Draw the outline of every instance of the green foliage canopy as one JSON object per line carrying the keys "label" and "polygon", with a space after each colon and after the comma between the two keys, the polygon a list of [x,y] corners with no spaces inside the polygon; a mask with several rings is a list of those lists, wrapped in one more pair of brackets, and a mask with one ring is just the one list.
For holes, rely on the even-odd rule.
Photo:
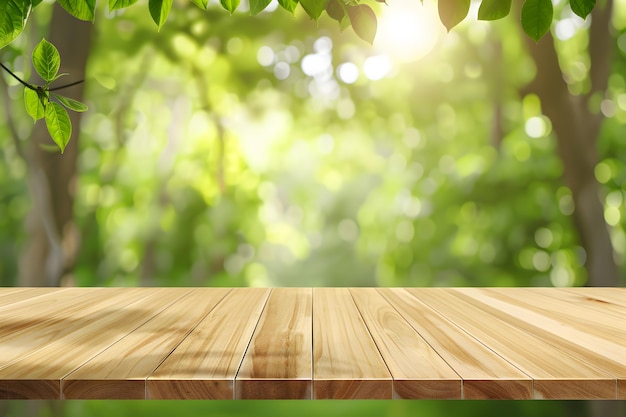
{"label": "green foliage canopy", "polygon": [[[83,111],[87,109],[83,104],[64,98],[58,99],[59,103],[47,107],[49,84],[64,74],[57,75],[60,59],[53,45],[42,41],[33,55],[34,63],[40,76],[47,82],[40,90],[22,80],[18,79],[28,89],[37,91],[37,96],[31,92],[24,92],[27,113],[36,121],[44,116],[51,137],[63,152],[70,138],[72,126],[64,106],[75,111]],[[293,14],[299,2],[309,18],[317,21],[325,11],[331,18],[337,20],[342,28],[351,26],[359,37],[372,45],[377,31],[377,18],[373,8],[359,0],[279,0],[279,6]],[[12,0],[0,4],[0,50],[14,41],[23,30],[31,10],[39,4],[42,0]],[[521,23],[524,30],[534,41],[539,41],[549,29],[553,18],[553,5],[551,0],[525,0],[521,14]],[[449,31],[466,18],[470,9],[471,0],[437,0],[440,20]],[[56,0],[68,13],[80,20],[91,21],[95,20],[96,0]],[[511,0],[481,0],[478,17],[481,20],[496,20],[507,16],[511,9]],[[173,6],[173,0],[149,0],[148,4],[149,14],[159,30],[166,22]],[[571,0],[571,9],[584,19],[593,9],[596,0]],[[256,15],[268,7],[272,0],[249,0],[249,8],[251,15]],[[133,6],[138,0],[108,0],[109,11],[119,10]],[[231,14],[236,11],[240,4],[239,0],[220,0],[220,5]],[[208,9],[208,0],[190,0],[192,4],[204,10]],[[3,68],[17,78],[4,64]],[[380,3],[386,0],[375,0]]]}
{"label": "green foliage canopy", "polygon": [[[312,19],[317,20],[321,17],[324,11],[345,26],[352,26],[359,37],[372,43],[376,32],[376,15],[370,6],[358,0],[281,0],[278,5],[293,14],[298,2]],[[39,4],[41,0],[13,0],[0,3],[0,49],[13,41],[22,31],[32,8]],[[528,35],[537,41],[546,33],[552,20],[553,10],[552,0],[526,0],[523,6],[521,19],[523,28]],[[442,21],[449,31],[466,17],[469,10],[470,0],[438,0],[439,14]],[[93,21],[95,16],[96,0],[56,0],[66,11],[81,20]],[[509,15],[511,7],[511,0],[482,0],[479,13],[479,20],[496,20]],[[149,13],[159,29],[165,23],[171,10],[173,0],[149,0]],[[571,9],[584,19],[594,8],[596,0],[571,0]],[[108,0],[108,6],[111,11],[127,8],[135,4],[138,0]],[[250,0],[250,13],[254,15],[262,11],[270,4],[270,0]],[[239,7],[239,0],[221,0],[220,5],[231,14]],[[188,0],[203,10],[208,8],[208,0]],[[337,13],[338,6],[344,13]]]}

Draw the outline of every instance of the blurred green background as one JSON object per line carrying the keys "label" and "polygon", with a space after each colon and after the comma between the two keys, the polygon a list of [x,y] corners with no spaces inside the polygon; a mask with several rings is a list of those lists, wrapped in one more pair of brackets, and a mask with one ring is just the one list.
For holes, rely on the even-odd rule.
{"label": "blurred green background", "polygon": [[[25,79],[31,75],[29,53],[42,36],[49,36],[59,49],[72,79],[85,73],[85,88],[73,93],[89,105],[64,156],[47,152],[38,145],[52,142],[23,112],[21,91],[14,81],[4,76],[0,139],[0,285],[145,286],[559,286],[624,285],[626,146],[626,2],[616,0],[613,11],[583,21],[557,0],[552,35],[533,46],[521,35],[515,15],[493,23],[475,21],[476,6],[461,26],[446,35],[432,1],[389,0],[389,6],[372,3],[380,16],[377,40],[370,47],[326,16],[315,24],[300,9],[293,17],[272,3],[267,11],[251,18],[244,4],[232,17],[215,5],[205,13],[186,1],[177,1],[167,24],[157,33],[144,1],[124,11],[109,13],[101,3],[95,25],[58,24],[64,12],[45,1],[34,12],[26,33],[1,53],[0,60]],[[591,404],[559,402],[103,402],[4,402],[0,412],[10,416],[248,415],[456,415],[560,416],[591,415]],[[555,111],[580,128],[583,143],[548,115]],[[555,85],[533,85],[533,80],[556,71]],[[557,54],[558,61],[540,61],[534,47]],[[563,95],[563,109],[550,107],[557,93]],[[589,35],[608,16],[608,23],[599,36]],[[86,48],[74,47],[84,32]]]}

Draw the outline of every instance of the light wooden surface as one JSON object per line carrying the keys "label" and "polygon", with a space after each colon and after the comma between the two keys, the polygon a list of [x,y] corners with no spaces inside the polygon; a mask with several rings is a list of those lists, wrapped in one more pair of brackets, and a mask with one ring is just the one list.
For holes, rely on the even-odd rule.
{"label": "light wooden surface", "polygon": [[144,399],[476,399],[626,399],[626,289],[610,288],[435,288],[280,288],[272,289],[250,288],[225,289],[193,288],[0,288],[0,399]]}

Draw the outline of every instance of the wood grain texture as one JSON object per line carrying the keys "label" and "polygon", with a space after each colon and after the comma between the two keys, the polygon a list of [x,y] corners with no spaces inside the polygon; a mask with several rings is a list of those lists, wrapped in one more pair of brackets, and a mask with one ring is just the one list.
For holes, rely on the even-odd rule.
{"label": "wood grain texture", "polygon": [[314,399],[392,399],[392,378],[348,290],[344,288],[315,288],[313,296]]}
{"label": "wood grain texture", "polygon": [[567,399],[626,399],[626,290],[622,288],[409,288],[405,289],[341,288],[212,289],[208,288],[0,288],[0,399],[129,398],[194,399],[296,398],[343,399],[411,398],[520,399],[534,398]]}
{"label": "wood grain texture", "polygon": [[[69,399],[144,399],[146,395],[146,380],[174,349],[221,300],[230,291],[226,289],[192,289],[156,314],[149,320],[63,378],[63,397]],[[114,362],[114,367],[110,366]]]}
{"label": "wood grain texture", "polygon": [[157,399],[233,399],[235,395],[234,390],[234,380],[257,323],[266,303],[270,290],[257,288],[244,288],[234,290],[223,299],[166,359],[147,380],[148,398]]}
{"label": "wood grain texture", "polygon": [[[528,331],[523,321],[519,320],[512,324],[506,321],[512,319],[486,304],[472,302],[459,291],[452,290],[445,293],[436,289],[409,290],[416,297],[443,314],[482,343],[533,378],[533,398],[568,399],[593,398],[615,398],[615,378],[583,360],[578,359],[567,349],[572,346],[555,339],[548,342]],[[495,327],[499,331],[492,331]]]}
{"label": "wood grain texture", "polygon": [[63,291],[63,288],[34,287],[35,288],[0,288],[0,306],[6,306],[24,301],[34,302],[37,297],[52,294],[59,291]]}
{"label": "wood grain texture", "polygon": [[27,301],[7,305],[0,308],[0,344],[2,344],[2,354],[0,358],[0,368],[4,368],[20,358],[30,355],[44,347],[78,329],[103,314],[110,305],[126,304],[131,303],[138,294],[138,290],[108,289],[101,291],[93,289],[84,291],[76,289],[68,289],[60,291],[53,291],[45,296],[36,296]]}
{"label": "wood grain texture", "polygon": [[253,336],[236,378],[236,399],[312,399],[312,289],[294,289],[278,288],[273,289]]}
{"label": "wood grain texture", "polygon": [[572,312],[565,306],[559,305],[555,302],[551,302],[553,309],[539,308],[536,302],[531,300],[540,297],[533,293],[534,297],[525,297],[511,298],[490,290],[466,288],[459,290],[464,296],[469,296],[473,301],[468,300],[475,305],[486,304],[489,311],[496,312],[501,319],[514,326],[530,333],[553,346],[557,349],[568,353],[574,361],[586,363],[600,370],[614,379],[626,377],[626,365],[623,361],[626,356],[626,335],[617,327],[612,329],[610,324],[619,325],[613,322],[612,317],[590,312],[585,316]]}
{"label": "wood grain texture", "polygon": [[154,316],[163,308],[182,296],[189,290],[179,289],[160,290],[156,289],[140,289],[140,295],[128,290],[126,298],[121,298],[116,302],[111,300],[96,310],[85,309],[86,315],[77,320],[59,324],[64,330],[57,331],[58,337],[41,347],[35,349],[29,354],[0,369],[0,380],[6,381],[6,398],[56,399],[61,398],[61,379],[102,351]]}
{"label": "wood grain texture", "polygon": [[561,290],[584,296],[591,300],[601,303],[618,305],[626,307],[626,288],[616,288],[594,287],[586,287],[584,288],[562,288]]}
{"label": "wood grain texture", "polygon": [[582,305],[569,303],[560,298],[544,295],[545,291],[531,291],[519,288],[509,292],[498,289],[463,290],[464,293],[478,297],[493,307],[536,326],[544,329],[549,332],[587,347],[594,352],[599,353],[606,352],[605,356],[620,360],[626,354],[626,328],[625,324],[626,310],[624,315],[617,315],[605,310],[599,310]]}
{"label": "wood grain texture", "polygon": [[397,309],[410,324],[451,367],[463,379],[463,399],[527,399],[532,398],[532,381],[530,377],[464,331],[448,319],[417,299],[404,289],[379,289],[380,293]]}
{"label": "wood grain texture", "polygon": [[360,288],[350,290],[358,309],[384,360],[393,378],[393,398],[449,399],[462,398],[461,378],[385,299],[379,292],[371,289]]}

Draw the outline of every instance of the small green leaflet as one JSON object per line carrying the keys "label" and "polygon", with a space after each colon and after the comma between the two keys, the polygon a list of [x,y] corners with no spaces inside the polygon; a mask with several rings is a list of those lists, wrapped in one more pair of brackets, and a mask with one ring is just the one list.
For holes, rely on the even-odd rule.
{"label": "small green leaflet", "polygon": [[373,44],[377,28],[377,19],[372,9],[368,5],[362,4],[348,7],[347,12],[352,26],[357,35],[362,39],[371,44]]}
{"label": "small green leaflet", "polygon": [[149,10],[152,17],[154,21],[157,25],[159,30],[163,26],[170,12],[172,5],[172,0],[149,0]]}
{"label": "small green leaflet", "polygon": [[39,5],[42,1],[43,0],[33,0],[32,3],[32,8],[33,8]]}
{"label": "small green leaflet", "polygon": [[125,8],[134,4],[139,0],[109,0],[109,10],[111,11]]}
{"label": "small green leaflet", "polygon": [[84,112],[88,110],[88,108],[85,104],[73,99],[63,96],[52,93],[53,97],[57,99],[61,104],[67,108],[76,112]]}
{"label": "small green leaflet", "polygon": [[67,112],[59,103],[50,102],[46,105],[45,112],[45,117],[46,125],[50,135],[55,143],[57,144],[63,153],[71,137],[72,129],[71,121]]}
{"label": "small green leaflet", "polygon": [[449,32],[454,27],[462,21],[467,15],[469,11],[471,0],[438,0],[438,10],[441,21]]}
{"label": "small green leaflet", "polygon": [[284,9],[288,11],[293,14],[294,13],[298,3],[298,0],[278,0],[279,5]]}
{"label": "small green leaflet", "polygon": [[230,12],[231,14],[236,10],[239,5],[240,1],[238,0],[220,0],[220,2],[223,8]]}
{"label": "small green leaflet", "polygon": [[29,88],[24,88],[24,97],[25,107],[28,114],[32,117],[35,122],[43,118],[45,113],[45,108],[43,103],[36,91]]}
{"label": "small green leaflet", "polygon": [[95,6],[96,0],[57,0],[57,3],[62,6],[65,10],[73,16],[81,20],[88,21],[93,21],[95,16]]}
{"label": "small green leaflet", "polygon": [[272,0],[250,0],[250,14],[252,15],[256,15],[267,7],[271,1]]}
{"label": "small green leaflet", "polygon": [[510,12],[511,6],[511,0],[482,0],[478,13],[478,20],[495,20],[500,19],[507,16]]}
{"label": "small green leaflet", "polygon": [[2,0],[0,3],[0,49],[2,49],[20,35],[23,30],[31,8],[31,0],[11,0],[13,1]]}
{"label": "small green leaflet", "polygon": [[204,10],[206,10],[208,6],[208,0],[189,0],[193,3],[198,7]]}
{"label": "small green leaflet", "polygon": [[300,0],[300,3],[304,9],[308,16],[317,21],[326,7],[329,0]]}
{"label": "small green leaflet", "polygon": [[570,6],[573,12],[577,15],[584,19],[589,15],[595,6],[596,0],[570,0]]}
{"label": "small green leaflet", "polygon": [[35,69],[42,79],[49,83],[56,80],[60,65],[60,56],[58,51],[55,46],[50,43],[46,39],[42,39],[35,47],[32,54],[32,60]]}
{"label": "small green leaflet", "polygon": [[537,42],[547,33],[551,25],[553,16],[553,8],[551,0],[526,0],[523,6],[521,14],[521,23],[525,33]]}

